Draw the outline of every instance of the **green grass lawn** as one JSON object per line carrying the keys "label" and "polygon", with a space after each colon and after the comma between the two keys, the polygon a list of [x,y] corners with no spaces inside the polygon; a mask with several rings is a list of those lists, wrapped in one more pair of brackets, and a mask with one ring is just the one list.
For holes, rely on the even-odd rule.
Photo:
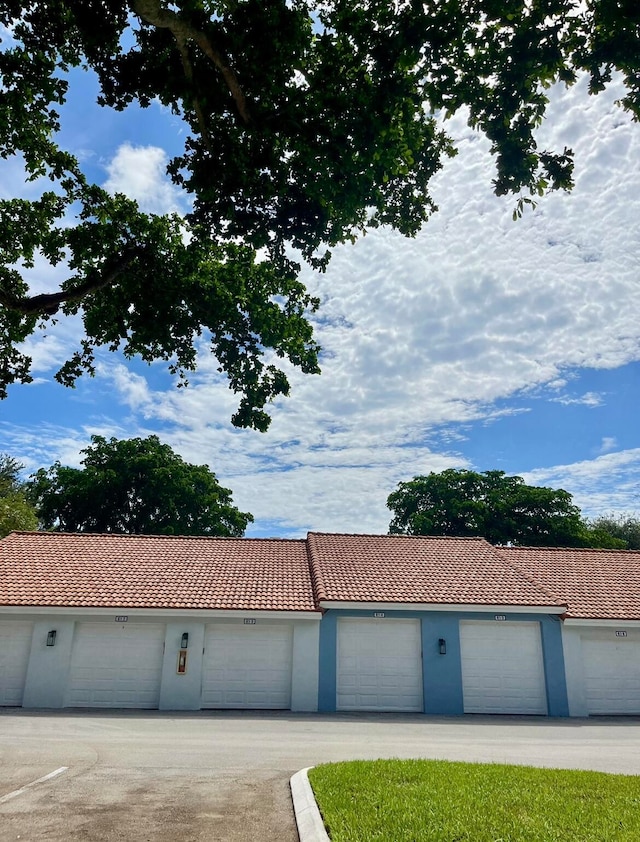
{"label": "green grass lawn", "polygon": [[317,766],[309,772],[309,778],[332,842],[368,842],[373,839],[388,842],[570,842],[640,842],[640,777],[581,771],[573,771],[491,764],[474,764],[421,760],[381,760],[372,762],[358,761]]}

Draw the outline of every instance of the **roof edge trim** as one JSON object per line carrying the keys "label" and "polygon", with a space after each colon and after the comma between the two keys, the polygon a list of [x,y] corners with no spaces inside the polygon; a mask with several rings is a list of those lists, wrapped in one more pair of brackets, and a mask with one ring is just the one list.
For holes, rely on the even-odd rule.
{"label": "roof edge trim", "polygon": [[191,618],[234,619],[252,618],[259,619],[302,619],[320,621],[322,617],[322,610],[312,611],[304,609],[299,611],[288,609],[213,609],[191,608],[145,608],[122,606],[105,607],[77,606],[49,606],[48,605],[0,605],[0,615],[62,615],[114,617],[126,616],[130,618],[178,618],[187,616]]}
{"label": "roof edge trim", "polygon": [[567,617],[564,621],[564,625],[576,627],[589,626],[593,626],[609,628],[614,628],[622,626],[634,628],[640,628],[640,620],[636,619],[588,618],[579,618]]}
{"label": "roof edge trim", "polygon": [[430,611],[449,612],[454,611],[480,613],[519,613],[552,614],[561,615],[566,613],[567,606],[552,605],[520,605],[445,603],[421,603],[369,602],[320,600],[319,604],[321,608],[326,609],[372,610],[377,611]]}

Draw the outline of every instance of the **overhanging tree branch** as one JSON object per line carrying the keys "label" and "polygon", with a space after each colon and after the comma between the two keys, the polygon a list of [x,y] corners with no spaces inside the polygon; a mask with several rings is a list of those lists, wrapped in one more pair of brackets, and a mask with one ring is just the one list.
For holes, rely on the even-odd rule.
{"label": "overhanging tree branch", "polygon": [[213,63],[221,73],[234,100],[239,113],[244,123],[248,125],[251,121],[247,101],[236,74],[224,57],[221,52],[214,47],[206,33],[198,29],[190,22],[175,12],[164,7],[161,0],[134,0],[133,7],[135,13],[148,23],[159,28],[169,29],[176,40],[183,64],[188,79],[190,63],[185,66],[185,45],[188,40],[194,41],[200,49]]}
{"label": "overhanging tree branch", "polygon": [[[82,307],[82,345],[56,376],[65,386],[95,370],[93,352],[98,346],[149,362],[161,359],[186,384],[185,372],[195,370],[203,336],[232,390],[242,396],[233,424],[266,430],[269,419],[263,407],[290,388],[285,374],[264,357],[282,357],[305,372],[318,372],[318,351],[308,314],[316,305],[299,278],[298,254],[313,268],[325,269],[331,248],[381,224],[413,237],[436,209],[429,183],[456,147],[433,115],[468,109],[467,121],[487,137],[498,166],[494,192],[528,196],[573,186],[571,154],[538,150],[535,136],[548,105],[547,88],[558,80],[572,85],[582,70],[588,74],[591,94],[605,89],[617,69],[627,90],[621,105],[640,121],[640,4],[625,0],[559,0],[541,2],[357,3],[334,0],[295,2],[204,2],[200,0],[32,0],[24,5],[0,0],[0,15],[13,37],[0,51],[0,156],[25,168],[31,196],[52,181],[39,198],[2,200],[0,239],[0,400],[11,382],[30,382],[32,362],[22,344],[58,311],[71,315]],[[185,120],[183,150],[169,162],[167,173],[189,201],[188,239],[177,216],[145,213],[123,195],[111,197],[99,186],[88,182],[73,154],[60,148],[69,86],[80,78],[73,68],[85,68],[98,75],[98,104],[119,111],[159,101]],[[29,276],[36,254],[54,265],[70,253],[68,279],[51,294],[29,296]],[[126,243],[137,248],[131,263],[123,251]]]}
{"label": "overhanging tree branch", "polygon": [[26,316],[31,315],[53,315],[57,312],[61,305],[80,301],[86,296],[99,291],[113,284],[117,279],[131,264],[135,256],[136,249],[130,248],[113,264],[102,272],[100,276],[88,280],[76,287],[54,293],[46,293],[33,296],[18,297],[0,290],[0,305]]}

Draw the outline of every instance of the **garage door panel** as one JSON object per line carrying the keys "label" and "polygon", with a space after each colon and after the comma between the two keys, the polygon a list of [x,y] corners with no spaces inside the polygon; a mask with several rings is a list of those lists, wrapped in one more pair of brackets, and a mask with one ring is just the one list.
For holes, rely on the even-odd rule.
{"label": "garage door panel", "polygon": [[0,623],[0,706],[21,706],[33,634],[33,623],[25,621],[13,621],[9,623]]}
{"label": "garage door panel", "polygon": [[343,710],[364,710],[423,711],[421,642],[420,622],[416,620],[384,620],[343,618],[338,621],[337,708]]}
{"label": "garage door panel", "polygon": [[640,639],[630,637],[629,639],[612,638],[613,632],[608,629],[590,636],[584,636],[582,642],[583,669],[587,709],[590,714],[640,714]]}
{"label": "garage door panel", "polygon": [[213,624],[206,629],[203,674],[202,707],[207,708],[290,709],[291,701],[291,684],[293,631],[291,626],[277,625],[237,625]]}
{"label": "garage door panel", "polygon": [[464,711],[470,713],[495,713],[546,714],[547,708],[542,647],[539,624],[534,622],[460,621],[460,634]]}
{"label": "garage door panel", "polygon": [[[392,672],[397,662],[396,658],[381,656],[377,659],[379,667],[383,670],[383,676]],[[374,663],[375,665],[375,660],[371,659],[373,660],[372,667]]]}
{"label": "garage door panel", "polygon": [[131,624],[113,627],[103,624],[80,623],[76,628],[72,650],[70,678],[64,706],[77,707],[132,708],[149,709],[158,708],[164,648],[165,626],[158,624]]}
{"label": "garage door panel", "polygon": [[[387,688],[390,690],[395,690],[397,684],[394,676],[390,675],[386,675],[382,674],[384,675],[379,676],[377,684],[383,690]],[[416,687],[416,683],[412,683],[412,690],[415,691]]]}

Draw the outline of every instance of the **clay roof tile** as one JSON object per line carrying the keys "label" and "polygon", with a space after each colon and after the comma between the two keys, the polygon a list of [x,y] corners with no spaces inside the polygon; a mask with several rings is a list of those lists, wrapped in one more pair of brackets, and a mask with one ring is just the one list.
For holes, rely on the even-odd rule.
{"label": "clay roof tile", "polygon": [[640,620],[640,551],[598,550],[574,548],[511,547],[498,549],[499,554],[516,569],[531,577],[568,606],[566,617],[579,619]]}
{"label": "clay roof tile", "polygon": [[564,604],[531,578],[505,561],[488,542],[480,538],[469,538],[359,535],[319,533],[309,533],[308,541],[317,601],[374,602],[404,603],[538,606],[547,605],[561,608]]}
{"label": "clay roof tile", "polygon": [[51,533],[13,533],[0,542],[0,605],[67,606],[137,608],[175,608],[316,611],[306,549],[304,540],[106,535]]}

